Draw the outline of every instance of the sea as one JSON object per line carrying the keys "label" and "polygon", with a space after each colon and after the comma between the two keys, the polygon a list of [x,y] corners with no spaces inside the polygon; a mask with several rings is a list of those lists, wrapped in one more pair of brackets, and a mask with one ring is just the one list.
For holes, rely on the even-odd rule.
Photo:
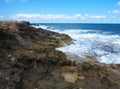
{"label": "sea", "polygon": [[66,45],[63,47],[57,48],[57,50],[59,50],[63,52],[68,53],[74,54],[80,57],[84,57],[86,55],[92,56],[96,58],[96,60],[102,63],[109,64],[120,64],[120,24],[114,24],[90,23],[35,23],[35,24],[44,29],[61,33],[63,33],[67,34],[72,37],[73,41],[71,45]]}

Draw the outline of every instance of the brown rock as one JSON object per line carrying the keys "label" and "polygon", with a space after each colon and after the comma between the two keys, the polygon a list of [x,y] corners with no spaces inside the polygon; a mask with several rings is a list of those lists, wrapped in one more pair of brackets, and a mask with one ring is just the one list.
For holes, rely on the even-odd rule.
{"label": "brown rock", "polygon": [[[70,43],[72,39],[67,35],[49,31],[39,28],[39,29],[32,27],[31,26],[29,22],[23,22],[25,21],[20,22],[16,21],[0,21],[0,89],[120,89],[120,65],[109,65],[91,62],[92,61],[85,62],[81,62],[77,64],[76,64],[73,59],[73,62],[67,59],[66,55],[60,51],[55,50],[55,48],[59,46],[63,46],[62,42],[68,44]],[[91,59],[95,59],[91,56],[86,56],[86,58]],[[76,58],[78,57],[73,57]]]}

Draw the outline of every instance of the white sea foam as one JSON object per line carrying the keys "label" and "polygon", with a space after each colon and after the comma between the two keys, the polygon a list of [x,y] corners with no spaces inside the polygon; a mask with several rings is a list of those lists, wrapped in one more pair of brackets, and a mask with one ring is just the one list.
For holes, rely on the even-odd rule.
{"label": "white sea foam", "polygon": [[90,55],[96,57],[99,62],[109,64],[120,64],[120,36],[118,35],[113,35],[108,33],[110,32],[107,32],[103,33],[98,30],[90,30],[74,29],[70,29],[62,30],[46,27],[48,26],[41,26],[40,24],[40,27],[44,27],[42,28],[54,31],[61,33],[64,33],[69,35],[74,39],[73,44],[64,46],[64,47],[57,48],[57,49],[67,53],[72,53],[77,55],[81,57],[85,55]]}
{"label": "white sea foam", "polygon": [[84,30],[86,31],[78,29],[76,30],[66,30],[61,33],[66,33],[71,36],[74,40],[73,44],[63,47],[57,49],[67,53],[73,53],[81,57],[84,55],[91,55],[97,58],[98,61],[102,63],[110,64],[114,63],[112,64],[120,64],[120,36],[118,35],[114,35],[102,34],[94,32],[92,33],[88,33],[92,30]]}
{"label": "white sea foam", "polygon": [[39,28],[48,29],[48,27],[44,25],[32,25],[32,27]]}
{"label": "white sea foam", "polygon": [[39,27],[44,29],[48,29],[48,26],[43,25],[39,25]]}

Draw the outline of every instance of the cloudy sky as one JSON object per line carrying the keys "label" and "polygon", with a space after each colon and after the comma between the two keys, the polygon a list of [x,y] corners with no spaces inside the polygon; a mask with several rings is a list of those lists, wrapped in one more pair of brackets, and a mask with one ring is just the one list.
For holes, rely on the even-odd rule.
{"label": "cloudy sky", "polygon": [[0,20],[26,20],[31,22],[48,23],[120,23],[120,0],[0,0]]}

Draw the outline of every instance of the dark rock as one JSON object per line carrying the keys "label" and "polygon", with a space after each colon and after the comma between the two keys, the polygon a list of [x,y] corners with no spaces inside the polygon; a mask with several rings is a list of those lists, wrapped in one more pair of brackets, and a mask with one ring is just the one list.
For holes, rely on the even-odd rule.
{"label": "dark rock", "polygon": [[48,31],[41,28],[36,28],[32,27],[30,23],[25,21],[20,22],[16,21],[0,21],[0,89],[120,89],[120,65],[107,65],[98,63],[90,62],[81,62],[80,64],[76,64],[67,59],[66,55],[60,51],[55,50],[56,46],[57,47],[65,45],[62,43],[70,44],[72,39],[67,35],[65,34],[61,34],[54,32]]}

